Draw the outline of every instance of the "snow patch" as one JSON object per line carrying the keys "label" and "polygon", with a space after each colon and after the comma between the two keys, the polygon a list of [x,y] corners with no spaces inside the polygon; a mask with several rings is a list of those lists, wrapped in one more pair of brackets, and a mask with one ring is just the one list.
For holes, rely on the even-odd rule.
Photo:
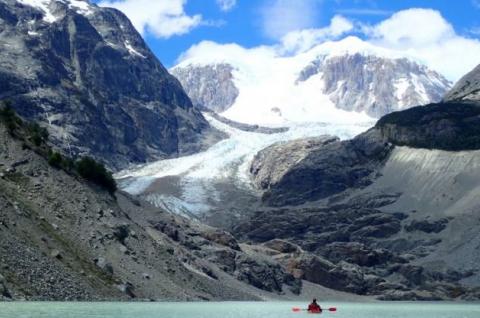
{"label": "snow patch", "polygon": [[399,108],[401,108],[405,106],[403,100],[403,98],[405,94],[410,86],[410,83],[408,79],[406,78],[400,78],[394,83],[395,91],[395,95],[397,99],[399,102]]}
{"label": "snow patch", "polygon": [[74,10],[78,13],[84,15],[89,15],[93,13],[93,8],[87,1],[79,0],[16,0],[25,5],[33,7],[41,10],[44,14],[43,20],[48,23],[53,23],[57,21],[59,17],[55,15],[51,7],[54,2],[58,2],[62,3],[67,4],[69,8]]}
{"label": "snow patch", "polygon": [[133,48],[133,47],[127,39],[124,43],[125,48],[127,49],[130,54],[131,55],[140,57],[145,59],[147,57],[145,56]]}
{"label": "snow patch", "polygon": [[[345,124],[373,120],[365,112],[347,111],[338,108],[334,103],[343,93],[342,82],[336,83],[336,90],[327,96],[324,92],[325,83],[322,74],[322,65],[334,58],[351,56],[357,54],[368,57],[383,58],[394,63],[401,63],[396,59],[405,58],[414,61],[407,53],[395,51],[375,46],[356,37],[348,37],[340,41],[325,42],[305,52],[291,56],[285,56],[273,47],[263,47],[247,49],[234,45],[220,45],[210,42],[204,42],[190,49],[173,69],[195,67],[214,66],[220,63],[232,65],[233,83],[240,92],[233,105],[220,115],[235,121],[266,126],[284,126],[292,123],[323,122]],[[415,86],[410,83],[411,88],[418,88],[419,99],[425,103],[430,102],[426,89],[432,82],[437,89],[448,88],[448,82],[443,82],[440,75],[431,71],[428,76],[416,79]],[[413,103],[411,98],[399,98],[406,93],[407,83],[399,79],[396,95],[399,101],[397,105],[388,105],[394,108],[405,108]],[[378,99],[372,85],[368,104],[374,104]],[[367,63],[363,65],[365,72],[371,72],[374,66]],[[401,75],[411,82],[416,78]],[[428,72],[428,68],[424,67],[422,72]],[[369,110],[362,106],[357,109]]]}

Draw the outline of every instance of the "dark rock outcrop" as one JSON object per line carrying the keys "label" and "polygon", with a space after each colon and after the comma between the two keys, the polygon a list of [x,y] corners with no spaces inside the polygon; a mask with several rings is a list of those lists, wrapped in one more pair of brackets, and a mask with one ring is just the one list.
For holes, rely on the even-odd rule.
{"label": "dark rock outcrop", "polygon": [[377,167],[387,158],[391,148],[377,131],[372,130],[351,140],[342,141],[329,137],[323,137],[276,144],[261,151],[255,156],[250,168],[255,184],[264,191],[263,199],[266,204],[273,206],[296,205],[321,199],[341,192],[351,188],[360,188],[370,184]]}
{"label": "dark rock outcrop", "polygon": [[205,135],[215,134],[198,110],[194,108],[178,81],[166,70],[150,50],[125,15],[115,9],[101,8],[86,1],[87,10],[81,10],[69,2],[54,1],[46,2],[46,8],[33,7],[15,0],[4,0],[0,5],[1,26],[0,33],[0,46],[3,54],[0,60],[0,99],[10,99],[19,114],[28,119],[35,119],[48,129],[56,144],[70,155],[89,154],[102,160],[112,168],[126,167],[130,163],[138,163],[195,152],[211,142]]}
{"label": "dark rock outcrop", "polygon": [[417,221],[412,221],[409,225],[405,226],[405,230],[409,232],[417,231],[421,231],[427,233],[438,233],[444,230],[446,227],[448,223],[448,219],[442,219],[432,222],[427,221],[429,220]]}
{"label": "dark rock outcrop", "polygon": [[432,104],[424,106],[420,106],[400,112],[396,112],[385,116],[378,121],[375,127],[381,134],[385,138],[390,142],[396,145],[417,148],[437,149],[453,151],[480,149],[480,104],[472,102],[448,102],[446,103]]}

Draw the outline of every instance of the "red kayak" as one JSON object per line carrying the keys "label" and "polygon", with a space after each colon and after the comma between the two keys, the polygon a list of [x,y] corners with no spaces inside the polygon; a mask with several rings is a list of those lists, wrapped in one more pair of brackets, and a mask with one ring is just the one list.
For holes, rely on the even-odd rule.
{"label": "red kayak", "polygon": [[292,308],[292,311],[295,312],[307,311],[307,313],[314,314],[320,314],[324,311],[336,312],[337,310],[337,308],[336,307],[332,307],[321,310],[310,310],[310,311],[306,309],[302,309],[298,307],[296,307]]}

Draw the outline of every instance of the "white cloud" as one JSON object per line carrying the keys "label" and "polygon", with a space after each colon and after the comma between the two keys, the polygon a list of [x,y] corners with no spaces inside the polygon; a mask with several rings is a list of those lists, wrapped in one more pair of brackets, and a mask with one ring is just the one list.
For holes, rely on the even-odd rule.
{"label": "white cloud", "polygon": [[[414,60],[440,73],[450,80],[455,81],[471,70],[480,63],[480,40],[473,38],[465,37],[457,34],[451,24],[443,18],[438,11],[426,9],[411,9],[398,12],[381,22],[373,25],[363,25],[347,19],[341,16],[335,16],[331,21],[330,25],[319,29],[306,29],[289,32],[278,40],[278,44],[247,49],[235,44],[219,44],[212,42],[203,42],[191,48],[179,58],[179,62],[196,57],[203,61],[232,60],[251,60],[258,64],[267,63],[267,59],[304,53],[312,56],[320,51],[315,49],[323,43],[325,47],[337,52],[353,51],[358,50],[394,57],[406,57]],[[362,33],[363,40],[353,38],[349,41],[343,41],[339,43],[329,41],[342,39],[348,35]]]}
{"label": "white cloud", "polygon": [[378,38],[385,42],[390,46],[399,47],[414,47],[420,45],[427,45],[435,43],[454,36],[455,32],[453,28],[441,15],[438,11],[427,9],[410,9],[398,12],[388,19],[374,26],[370,35],[373,39]]}
{"label": "white cloud", "polygon": [[179,35],[187,33],[197,26],[202,25],[202,16],[198,14],[191,16],[187,14],[184,9],[187,0],[164,0],[160,1],[144,0],[102,0],[99,4],[100,6],[113,7],[119,9],[128,16],[137,30],[143,35],[149,33],[160,38],[168,38],[175,35]]}
{"label": "white cloud", "polygon": [[451,24],[443,18],[439,12],[431,9],[410,9],[398,12],[386,20],[367,29],[367,33],[368,41],[376,45],[403,52],[425,64],[431,68],[441,73],[449,79],[454,81],[472,69],[480,63],[480,40],[463,37],[457,34]]}
{"label": "white cloud", "polygon": [[217,4],[220,8],[221,10],[226,12],[232,10],[236,5],[237,1],[235,0],[216,0]]}
{"label": "white cloud", "polygon": [[268,0],[262,8],[261,13],[263,33],[268,37],[274,39],[280,39],[288,33],[293,31],[297,31],[308,28],[313,28],[318,20],[318,10],[319,0]]}
{"label": "white cloud", "polygon": [[293,53],[306,51],[314,46],[327,40],[334,39],[339,37],[350,31],[354,28],[354,24],[349,20],[341,16],[334,16],[331,21],[330,25],[326,27],[317,29],[306,29],[298,31],[294,31],[287,34],[282,38],[282,47],[285,53]]}

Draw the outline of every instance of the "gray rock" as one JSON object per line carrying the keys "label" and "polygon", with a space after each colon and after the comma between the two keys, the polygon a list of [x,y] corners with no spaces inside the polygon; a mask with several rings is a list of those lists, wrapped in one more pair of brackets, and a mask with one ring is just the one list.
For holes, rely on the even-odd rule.
{"label": "gray rock", "polygon": [[6,281],[4,277],[0,274],[0,295],[7,298],[12,298],[12,296],[6,286]]}
{"label": "gray rock", "polygon": [[224,117],[216,113],[211,111],[207,111],[209,115],[221,122],[235,128],[243,131],[260,133],[267,134],[273,134],[286,132],[290,129],[287,127],[265,127],[257,125],[253,125],[237,122]]}
{"label": "gray rock", "polygon": [[[16,111],[23,117],[36,120],[50,131],[50,139],[68,155],[76,156],[88,154],[102,160],[112,168],[125,167],[133,162],[141,163],[150,160],[187,154],[197,151],[219,137],[193,105],[179,83],[161,64],[124,14],[115,9],[98,7],[94,4],[88,4],[92,14],[85,15],[66,3],[56,1],[50,6],[57,20],[53,23],[45,22],[43,10],[22,4],[14,0],[6,0],[1,3],[3,52],[0,62],[0,98],[11,100]],[[214,138],[203,138],[207,135]]]}
{"label": "gray rock", "polygon": [[337,266],[327,260],[320,257],[309,254],[302,254],[300,257],[290,260],[287,267],[292,274],[297,278],[304,279],[317,284],[338,290],[353,292],[359,294],[365,293],[366,289],[364,285],[364,277],[362,272],[358,269],[350,266],[350,268],[346,267]]}
{"label": "gray rock", "polygon": [[117,285],[117,288],[123,293],[127,295],[132,298],[136,298],[136,297],[134,293],[134,287],[130,282],[126,282],[119,285]]}
{"label": "gray rock", "polygon": [[377,131],[371,131],[357,137],[353,140],[341,141],[331,137],[321,137],[276,144],[261,151],[257,154],[252,162],[250,170],[257,188],[264,190],[263,199],[266,204],[273,206],[296,205],[324,198],[351,188],[359,188],[370,184],[376,170],[387,157],[391,150],[390,146],[384,142],[383,138]]}
{"label": "gray rock", "polygon": [[53,258],[62,259],[63,257],[60,251],[58,250],[53,250],[50,254],[51,257]]}
{"label": "gray rock", "polygon": [[460,79],[450,91],[445,95],[444,100],[447,101],[480,101],[480,64],[475,69],[470,72]]}
{"label": "gray rock", "polygon": [[427,233],[438,233],[444,230],[449,222],[448,219],[442,219],[432,222],[431,222],[427,220],[419,221],[413,220],[409,225],[405,226],[405,230],[409,232],[416,231],[421,231]]}
{"label": "gray rock", "polygon": [[263,245],[269,248],[279,252],[282,253],[293,253],[300,252],[301,250],[299,246],[290,242],[284,240],[278,239],[274,239],[267,242],[263,243]]}
{"label": "gray rock", "polygon": [[326,56],[321,56],[303,69],[297,81],[307,81],[311,76],[321,73],[324,84],[323,93],[328,94],[336,107],[350,111],[365,112],[373,117],[378,118],[388,113],[431,102],[439,102],[447,90],[451,87],[451,83],[441,75],[427,68],[406,59],[391,59],[360,54],[354,54],[327,58]]}
{"label": "gray rock", "polygon": [[396,145],[417,148],[438,149],[451,151],[470,150],[480,149],[480,132],[478,128],[480,125],[480,103],[476,102],[449,102],[416,107],[400,112],[388,114],[380,119],[374,128],[387,140]]}
{"label": "gray rock", "polygon": [[108,274],[111,275],[113,275],[114,271],[112,264],[109,262],[103,257],[100,257],[94,260],[94,261],[97,266]]}
{"label": "gray rock", "polygon": [[213,230],[208,230],[202,233],[202,236],[206,239],[224,246],[226,246],[234,250],[240,251],[240,248],[235,238],[229,233],[228,232],[217,229],[211,229]]}
{"label": "gray rock", "polygon": [[172,74],[180,81],[183,87],[195,106],[215,111],[220,113],[232,106],[239,94],[238,88],[234,85],[233,74],[234,69],[230,64],[220,63],[219,64],[200,66],[189,65],[184,67],[178,66],[171,70]]}

